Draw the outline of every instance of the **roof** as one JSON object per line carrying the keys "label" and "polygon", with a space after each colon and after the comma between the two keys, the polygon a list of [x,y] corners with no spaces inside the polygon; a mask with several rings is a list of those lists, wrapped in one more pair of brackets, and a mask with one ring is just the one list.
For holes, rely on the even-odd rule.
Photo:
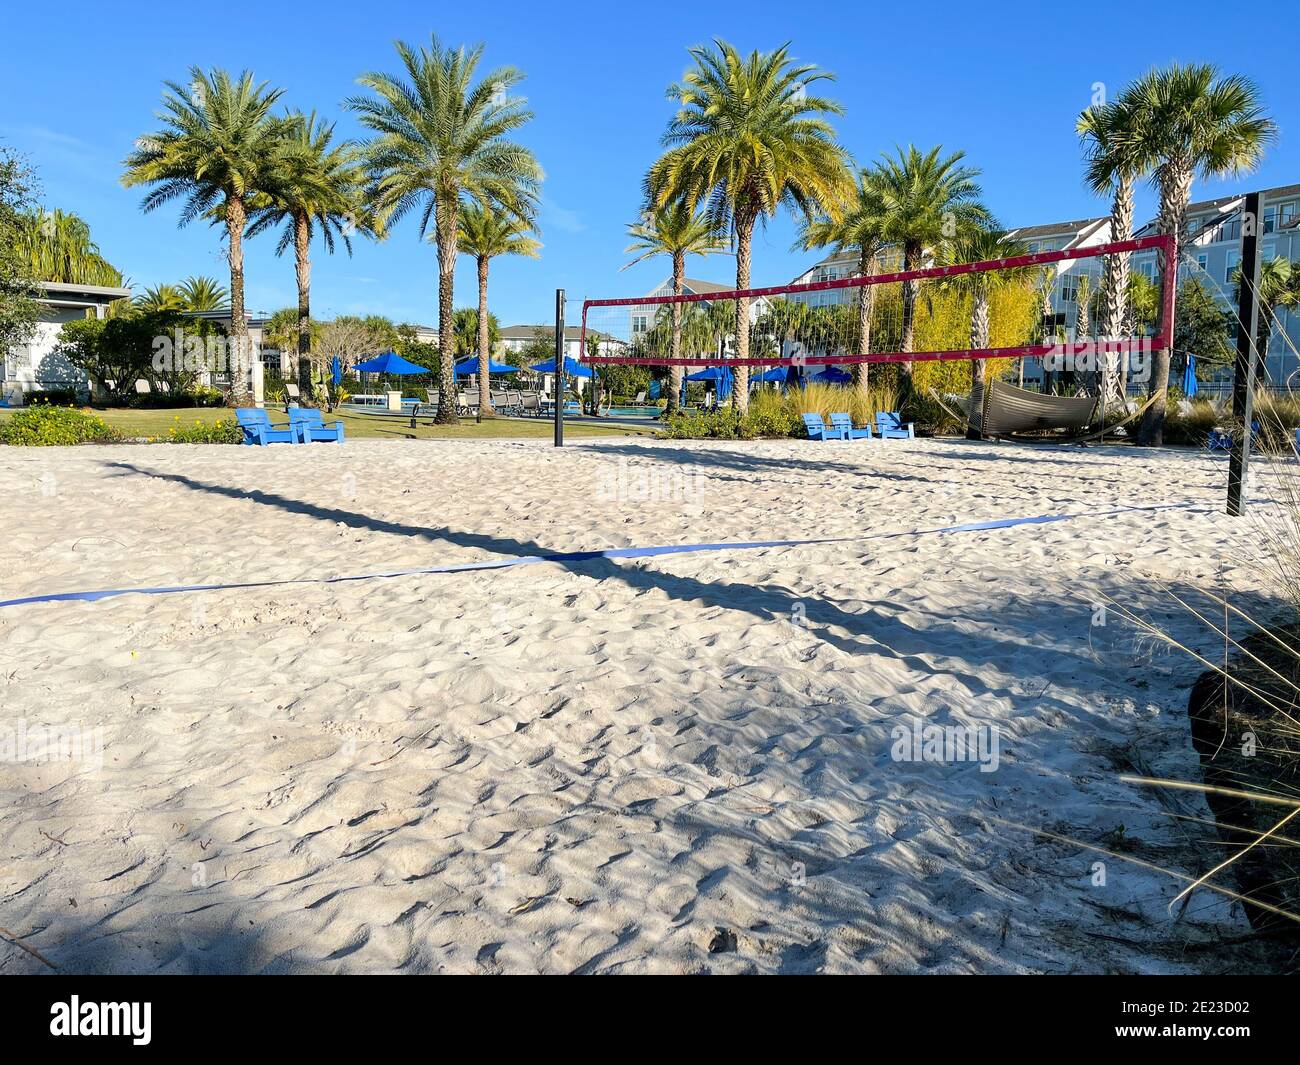
{"label": "roof", "polygon": [[79,298],[84,302],[111,302],[118,299],[129,298],[132,294],[130,288],[54,282],[39,282],[40,286],[51,299],[67,299]]}
{"label": "roof", "polygon": [[[504,340],[531,340],[539,332],[553,334],[555,326],[548,324],[531,325],[522,324],[505,327],[499,330],[499,339]],[[565,326],[565,340],[579,341],[582,335],[581,326]],[[596,336],[603,341],[619,342],[617,337],[590,328],[587,334]]]}
{"label": "roof", "polygon": [[[1236,193],[1214,199],[1189,203],[1188,212],[1198,212],[1228,206],[1242,199],[1246,193]],[[1295,195],[1300,195],[1300,183],[1261,190],[1261,195],[1264,201],[1284,198]]]}
{"label": "roof", "polygon": [[1107,222],[1107,216],[1044,224],[1010,229],[1007,233],[1007,239],[1024,240],[1052,236],[1067,235],[1078,236],[1100,223]]}
{"label": "roof", "polygon": [[[735,284],[724,284],[693,278],[683,278],[683,289],[686,294],[704,294],[734,290]],[[667,278],[645,297],[652,298],[669,291],[672,283],[671,278]]]}

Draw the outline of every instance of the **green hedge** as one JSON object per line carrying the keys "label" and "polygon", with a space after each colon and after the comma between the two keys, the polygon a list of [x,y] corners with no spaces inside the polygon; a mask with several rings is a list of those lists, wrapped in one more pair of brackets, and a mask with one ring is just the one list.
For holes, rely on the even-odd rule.
{"label": "green hedge", "polygon": [[120,440],[120,434],[101,419],[84,411],[58,406],[38,405],[15,412],[0,422],[0,443],[18,446],[62,446],[86,443],[108,443]]}

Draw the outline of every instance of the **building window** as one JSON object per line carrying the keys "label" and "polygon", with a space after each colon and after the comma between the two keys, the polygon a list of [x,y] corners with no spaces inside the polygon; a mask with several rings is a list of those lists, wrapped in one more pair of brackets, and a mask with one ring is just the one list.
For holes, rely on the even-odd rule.
{"label": "building window", "polygon": [[1232,283],[1233,279],[1233,274],[1240,262],[1241,256],[1239,251],[1230,251],[1226,257],[1224,275],[1223,279],[1224,283]]}
{"label": "building window", "polygon": [[1199,273],[1206,273],[1208,266],[1208,254],[1204,253],[1198,253],[1195,258]]}
{"label": "building window", "polygon": [[1279,205],[1278,211],[1279,215],[1279,228],[1283,228],[1288,226],[1295,220],[1296,216],[1297,203],[1293,201]]}
{"label": "building window", "polygon": [[632,315],[632,334],[637,334],[646,333],[648,330],[648,316],[644,315]]}
{"label": "building window", "polygon": [[1275,231],[1277,226],[1278,210],[1277,205],[1266,206],[1263,211],[1263,233],[1267,234]]}

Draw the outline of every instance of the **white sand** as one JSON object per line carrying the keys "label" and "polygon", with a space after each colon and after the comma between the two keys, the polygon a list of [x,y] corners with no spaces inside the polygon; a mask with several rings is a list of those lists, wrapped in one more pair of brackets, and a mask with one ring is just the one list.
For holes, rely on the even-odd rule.
{"label": "white sand", "polygon": [[[584,442],[558,452],[539,442],[370,442],[273,449],[181,446],[0,450],[6,558],[2,597],[92,588],[318,577],[553,551],[706,541],[901,532],[969,521],[1189,501],[1200,506],[956,535],[902,536],[814,547],[531,566],[494,571],[0,609],[4,724],[103,729],[103,763],[0,763],[0,922],[66,971],[764,971],[966,972],[1196,971],[1205,955],[1192,947],[1246,931],[1240,907],[1204,892],[1171,914],[1175,880],[1109,859],[1104,887],[1092,883],[1096,854],[1000,824],[1037,826],[1186,872],[1218,857],[1205,826],[1171,819],[1170,809],[1209,816],[1196,795],[1165,796],[1117,780],[1132,769],[1199,781],[1184,709],[1194,663],[1135,644],[1120,624],[1090,626],[1097,586],[1129,602],[1217,580],[1245,527],[1220,515],[1226,462],[1203,454],[1017,447],[923,439],[885,444]],[[999,767],[892,760],[890,729],[918,718],[997,729]],[[0,940],[0,973],[45,971],[39,960]],[[1214,641],[1165,600],[1174,630],[1208,648]],[[611,485],[634,496],[658,479],[669,500],[609,499]]]}

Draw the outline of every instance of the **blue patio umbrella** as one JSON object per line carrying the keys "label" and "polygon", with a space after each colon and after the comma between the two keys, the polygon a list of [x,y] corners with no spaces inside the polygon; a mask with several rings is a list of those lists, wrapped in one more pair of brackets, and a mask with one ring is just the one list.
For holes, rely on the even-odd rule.
{"label": "blue patio umbrella", "polygon": [[[564,358],[564,370],[566,377],[577,377],[590,378],[593,374],[591,369],[566,354]],[[555,373],[556,359],[552,358],[539,363],[531,365],[529,369],[542,374]]]}
{"label": "blue patio umbrella", "polygon": [[767,369],[760,373],[754,374],[750,377],[751,383],[757,382],[772,383],[786,383],[790,368],[783,366],[775,366]]}
{"label": "blue patio umbrella", "polygon": [[851,374],[833,366],[827,366],[820,371],[810,376],[810,380],[825,383],[830,383],[841,384],[851,382]]}
{"label": "blue patio umbrella", "polygon": [[416,375],[433,373],[429,369],[410,362],[394,352],[390,351],[358,364],[354,368],[357,372],[376,373],[392,375]]}
{"label": "blue patio umbrella", "polygon": [[1195,355],[1188,354],[1184,371],[1182,389],[1185,396],[1189,398],[1193,397],[1197,394],[1198,388],[1198,384],[1195,371]]}
{"label": "blue patio umbrella", "polygon": [[331,364],[331,376],[332,382],[336,387],[341,383],[343,374],[341,360],[337,355],[333,357]]}
{"label": "blue patio umbrella", "polygon": [[[479,357],[475,355],[466,358],[455,365],[455,376],[468,376],[479,372]],[[489,359],[488,371],[489,375],[502,374],[512,374],[518,372],[519,368],[512,365],[499,363]]]}
{"label": "blue patio umbrella", "polygon": [[733,371],[728,367],[714,366],[685,377],[685,381],[715,381],[718,402],[722,402],[729,398],[733,389],[734,377]]}

